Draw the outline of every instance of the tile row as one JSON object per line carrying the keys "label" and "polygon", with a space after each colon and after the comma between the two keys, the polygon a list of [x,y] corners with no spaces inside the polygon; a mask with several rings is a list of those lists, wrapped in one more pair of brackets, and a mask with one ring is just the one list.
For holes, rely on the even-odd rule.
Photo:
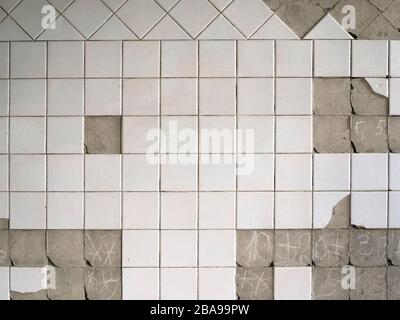
{"label": "tile row", "polygon": [[0,55],[2,62],[0,66],[0,78],[118,78],[122,77],[135,78],[181,77],[185,78],[198,77],[344,77],[359,77],[384,78],[388,76],[400,77],[400,41],[364,40],[351,41],[347,40],[276,40],[226,41],[165,41],[127,42],[115,41],[81,42],[47,42],[36,42],[32,43],[16,42],[0,44]]}
{"label": "tile row", "polygon": [[[329,222],[332,216],[332,212],[340,207],[351,211],[352,224],[365,228],[400,228],[400,192],[351,192],[351,209],[348,203],[350,192],[240,192],[184,193],[151,193],[88,192],[84,194],[79,192],[34,192],[22,192],[0,193],[0,218],[10,219],[10,229],[99,229],[178,229],[235,229],[235,227],[246,229],[285,229],[324,228]],[[178,202],[181,206],[176,210]]]}

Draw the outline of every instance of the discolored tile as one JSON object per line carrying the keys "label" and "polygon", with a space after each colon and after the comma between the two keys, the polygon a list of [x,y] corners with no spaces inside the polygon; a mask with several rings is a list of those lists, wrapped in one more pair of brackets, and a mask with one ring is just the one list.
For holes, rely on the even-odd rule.
{"label": "discolored tile", "polygon": [[316,267],[312,269],[313,285],[313,292],[312,296],[313,300],[349,300],[349,289],[343,286],[343,279],[342,268],[336,268]]}
{"label": "discolored tile", "polygon": [[392,266],[388,268],[387,275],[387,284],[388,288],[387,297],[388,300],[400,300],[400,268],[398,267],[392,267]]}
{"label": "discolored tile", "polygon": [[344,116],[314,116],[313,122],[314,130],[314,150],[319,153],[351,153],[350,128],[350,117]]}
{"label": "discolored tile", "polygon": [[243,268],[241,267],[236,269],[236,293],[239,300],[273,300],[273,268],[265,268],[261,267],[249,268]]}
{"label": "discolored tile", "polygon": [[121,154],[121,117],[116,116],[108,117],[97,116],[95,117],[85,117],[85,147],[86,153],[93,154]]}
{"label": "discolored tile", "polygon": [[0,267],[3,267],[10,266],[10,261],[9,242],[9,231],[7,230],[0,230]]}
{"label": "discolored tile", "polygon": [[345,265],[349,263],[349,251],[350,235],[348,230],[313,230],[312,233],[313,241],[312,256],[312,260],[315,265],[319,267],[340,267]]}
{"label": "discolored tile", "polygon": [[47,264],[46,247],[46,231],[42,230],[10,230],[10,257],[14,266],[27,267],[42,267]]}
{"label": "discolored tile", "polygon": [[58,267],[84,267],[84,234],[82,230],[47,230],[47,251],[48,257],[53,264]]}
{"label": "discolored tile", "polygon": [[379,267],[375,268],[356,268],[356,285],[354,290],[350,290],[350,300],[385,300],[387,295],[386,285],[386,281],[387,271],[386,267]]}
{"label": "discolored tile", "polygon": [[388,132],[389,147],[391,152],[400,153],[400,117],[389,117],[388,128],[389,134]]}
{"label": "discolored tile", "polygon": [[387,97],[377,93],[372,89],[370,84],[364,79],[351,79],[351,86],[352,87],[351,94],[351,98],[352,108],[354,109],[354,113],[358,115],[388,115],[389,109],[389,100]]}
{"label": "discolored tile", "polygon": [[271,265],[273,261],[274,239],[274,232],[270,230],[264,230],[260,231],[254,230],[239,230],[236,234],[236,261],[239,266],[244,267],[267,267]]}
{"label": "discolored tile", "polygon": [[311,265],[311,230],[276,230],[275,235],[274,266],[283,267],[292,267],[307,266]]}
{"label": "discolored tile", "polygon": [[387,246],[387,230],[372,230],[350,229],[350,263],[355,266],[366,267],[373,267],[386,266],[387,262],[387,254],[386,250]]}
{"label": "discolored tile", "polygon": [[54,289],[48,289],[48,296],[50,300],[85,300],[84,277],[84,268],[56,268],[56,281]]}
{"label": "discolored tile", "polygon": [[361,153],[387,153],[389,149],[388,136],[388,128],[387,117],[363,116],[353,116],[351,126],[351,140],[356,152]]}
{"label": "discolored tile", "polygon": [[400,266],[400,230],[396,229],[389,229],[388,232],[388,250],[387,248],[388,254],[388,259],[389,263],[395,266]]}
{"label": "discolored tile", "polygon": [[85,231],[85,259],[89,266],[102,268],[105,267],[121,267],[121,231],[115,230],[106,231],[100,230],[91,230],[89,231]]}
{"label": "discolored tile", "polygon": [[122,295],[121,290],[121,269],[115,268],[85,268],[85,288],[86,296],[88,300],[120,300]]}

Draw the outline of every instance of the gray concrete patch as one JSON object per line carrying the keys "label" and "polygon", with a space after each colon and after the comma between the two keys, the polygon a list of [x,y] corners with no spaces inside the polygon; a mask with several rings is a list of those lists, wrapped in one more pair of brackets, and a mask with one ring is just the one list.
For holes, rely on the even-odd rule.
{"label": "gray concrete patch", "polygon": [[48,289],[48,295],[49,299],[54,300],[85,300],[84,277],[84,268],[56,268],[56,285],[55,289]]}
{"label": "gray concrete patch", "polygon": [[369,0],[370,3],[377,7],[380,11],[384,11],[394,0]]}
{"label": "gray concrete patch", "polygon": [[9,219],[0,219],[0,230],[9,229]]}
{"label": "gray concrete patch", "polygon": [[311,230],[275,230],[275,235],[274,266],[283,267],[308,266],[311,265]]}
{"label": "gray concrete patch", "polygon": [[351,5],[355,8],[356,22],[356,29],[352,30],[347,30],[350,32],[358,36],[380,13],[378,9],[365,0],[341,0],[330,13],[341,25],[343,20],[349,13],[342,13],[343,7],[347,5]]}
{"label": "gray concrete patch", "polygon": [[243,268],[241,267],[236,269],[236,281],[237,295],[239,300],[273,300],[273,268],[256,267],[254,268]]}
{"label": "gray concrete patch", "polygon": [[351,94],[351,100],[353,109],[355,114],[360,115],[388,115],[389,109],[389,102],[388,98],[379,94],[375,93],[372,89],[370,85],[365,79],[358,78],[356,79],[352,79],[351,83],[352,87]]}
{"label": "gray concrete patch", "polygon": [[0,230],[0,267],[5,267],[10,266],[9,246],[9,231],[7,230]]}
{"label": "gray concrete patch", "polygon": [[313,241],[312,260],[315,265],[319,267],[341,267],[349,263],[349,251],[350,235],[348,230],[313,230],[312,233]]}
{"label": "gray concrete patch", "polygon": [[389,300],[400,300],[400,267],[395,267],[393,266],[388,268],[387,273],[387,283],[388,287],[387,298]]}
{"label": "gray concrete patch", "polygon": [[336,268],[314,267],[312,270],[313,283],[312,288],[313,288],[313,292],[312,296],[313,300],[349,300],[349,289],[344,289],[342,285],[343,274],[341,272],[343,268]]}
{"label": "gray concrete patch", "polygon": [[363,31],[359,37],[359,39],[372,40],[378,40],[387,39],[396,40],[400,39],[400,34],[399,30],[394,27],[383,15],[377,17],[364,31]]}
{"label": "gray concrete patch", "polygon": [[331,218],[328,224],[325,228],[326,229],[348,229],[350,226],[350,196],[347,196],[335,205],[334,209],[333,207]]}
{"label": "gray concrete patch", "polygon": [[83,230],[47,230],[47,254],[49,258],[51,263],[58,267],[84,267],[84,235]]}
{"label": "gray concrete patch", "polygon": [[372,267],[387,266],[387,230],[370,230],[350,229],[350,260],[351,264],[355,266],[366,267]]}
{"label": "gray concrete patch", "polygon": [[329,115],[333,116],[350,115],[352,114],[352,110],[350,101],[351,87],[351,83],[349,78],[313,78],[313,111],[315,115]]}
{"label": "gray concrete patch", "polygon": [[86,153],[93,154],[121,154],[121,117],[115,116],[99,116],[97,117],[85,117],[85,145]]}
{"label": "gray concrete patch", "polygon": [[400,266],[400,230],[390,229],[388,231],[388,259],[390,263],[391,264],[395,266]]}
{"label": "gray concrete patch", "polygon": [[387,116],[353,116],[352,119],[351,132],[351,136],[352,142],[356,152],[361,153],[387,153],[389,150]]}
{"label": "gray concrete patch", "polygon": [[89,231],[85,231],[85,259],[89,266],[102,268],[103,267],[121,267],[122,263],[121,259],[121,247],[122,249],[121,230],[91,230]]}
{"label": "gray concrete patch", "polygon": [[316,152],[321,153],[351,153],[350,128],[350,117],[346,116],[314,116],[313,121],[314,132],[313,134],[314,148]]}
{"label": "gray concrete patch", "polygon": [[274,248],[274,230],[238,230],[236,234],[237,239],[236,242],[236,248],[237,253],[236,254],[237,264],[242,267],[267,267],[272,265],[273,260],[274,256],[273,252]]}
{"label": "gray concrete patch", "polygon": [[391,152],[400,153],[400,117],[389,117],[389,147],[391,151]]}
{"label": "gray concrete patch", "polygon": [[400,13],[399,15],[400,9],[400,2],[398,1],[394,1],[387,9],[384,13],[384,15],[395,27],[399,29],[400,27]]}
{"label": "gray concrete patch", "polygon": [[341,0],[316,0],[317,3],[323,8],[327,10],[331,9]]}
{"label": "gray concrete patch", "polygon": [[385,300],[387,295],[387,283],[386,279],[387,269],[386,267],[378,267],[376,268],[356,268],[356,287],[354,290],[350,290],[350,300]]}
{"label": "gray concrete patch", "polygon": [[10,299],[13,300],[49,300],[48,296],[47,295],[47,290],[43,290],[33,293],[22,293],[10,291]]}
{"label": "gray concrete patch", "polygon": [[120,300],[122,295],[121,276],[121,268],[85,268],[85,284],[86,298],[89,300]]}
{"label": "gray concrete patch", "polygon": [[14,266],[25,267],[42,267],[47,265],[46,246],[46,230],[10,230],[10,258]]}

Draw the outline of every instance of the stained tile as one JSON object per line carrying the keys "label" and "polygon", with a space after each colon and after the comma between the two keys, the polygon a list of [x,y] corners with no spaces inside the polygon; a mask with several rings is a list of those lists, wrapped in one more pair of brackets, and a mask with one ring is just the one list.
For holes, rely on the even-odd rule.
{"label": "stained tile", "polygon": [[85,117],[85,152],[89,154],[121,154],[121,124],[122,122],[121,117]]}

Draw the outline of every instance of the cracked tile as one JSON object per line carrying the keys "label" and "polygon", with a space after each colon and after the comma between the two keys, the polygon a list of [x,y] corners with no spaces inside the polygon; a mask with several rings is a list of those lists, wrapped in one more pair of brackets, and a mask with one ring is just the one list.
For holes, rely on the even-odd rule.
{"label": "cracked tile", "polygon": [[382,95],[376,93],[371,87],[367,80],[363,79],[351,79],[351,86],[352,87],[351,94],[351,101],[354,112],[359,115],[387,115],[389,111],[389,103],[388,98]]}

